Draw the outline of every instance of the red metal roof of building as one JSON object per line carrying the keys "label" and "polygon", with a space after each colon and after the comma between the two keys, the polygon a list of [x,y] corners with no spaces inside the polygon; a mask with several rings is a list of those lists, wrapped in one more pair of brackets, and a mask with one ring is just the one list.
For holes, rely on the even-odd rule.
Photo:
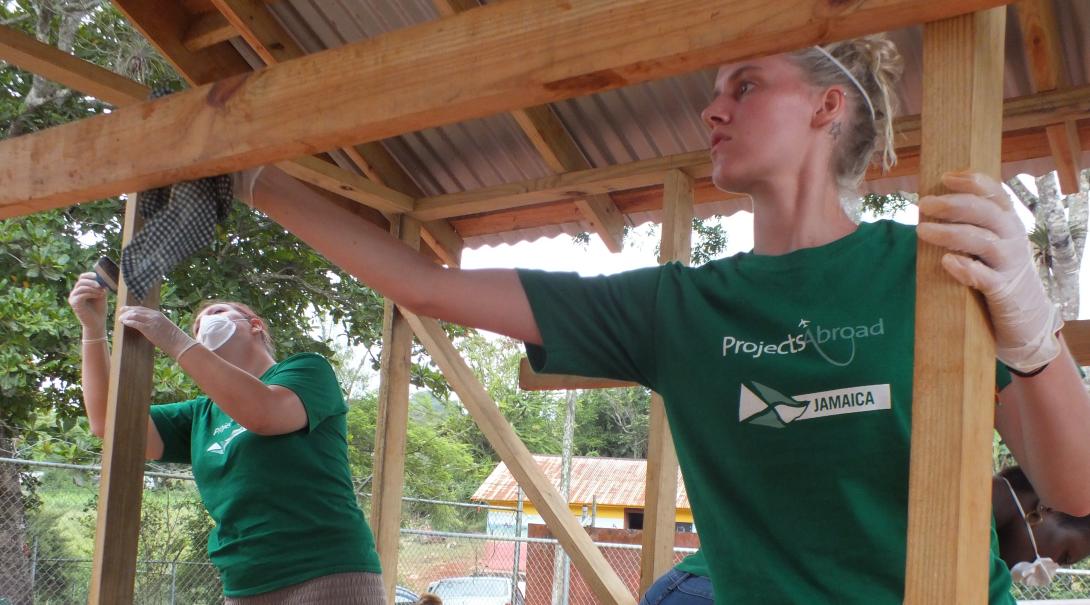
{"label": "red metal roof of building", "polygon": [[[646,471],[646,460],[590,457],[573,457],[572,466],[569,503],[640,507],[644,506]],[[505,463],[500,462],[472,496],[472,500],[492,502],[516,502],[518,485]],[[559,489],[561,473],[561,456],[535,455],[534,459],[550,481]],[[676,504],[677,508],[689,509],[689,504],[683,483],[679,474]]]}

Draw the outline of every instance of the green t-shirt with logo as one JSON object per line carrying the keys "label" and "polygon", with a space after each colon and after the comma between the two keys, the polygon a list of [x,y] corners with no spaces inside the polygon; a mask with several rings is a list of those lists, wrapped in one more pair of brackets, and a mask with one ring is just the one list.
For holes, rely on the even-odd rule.
{"label": "green t-shirt with logo", "polygon": [[[746,253],[691,269],[676,263],[602,277],[582,278],[574,274],[519,271],[545,346],[526,346],[529,360],[536,371],[612,378],[642,383],[663,396],[677,453],[717,600],[724,603],[801,604],[843,603],[884,604],[902,603],[905,571],[914,326],[916,237],[914,228],[888,221],[862,224],[855,232],[829,244],[773,257]],[[1011,603],[1009,573],[992,548],[991,603]],[[999,371],[1000,387],[1009,383],[1009,373]]]}
{"label": "green t-shirt with logo", "polygon": [[150,413],[164,444],[163,461],[191,464],[200,496],[216,525],[209,536],[208,555],[220,572],[225,594],[230,597],[253,596],[330,574],[349,572],[381,572],[372,534],[356,501],[347,458],[346,406],[336,377],[326,358],[314,353],[296,354],[272,366],[259,378],[265,384],[286,387],[297,395],[306,409],[308,425],[295,433],[263,437],[247,431],[205,396],[177,403],[151,406]]}

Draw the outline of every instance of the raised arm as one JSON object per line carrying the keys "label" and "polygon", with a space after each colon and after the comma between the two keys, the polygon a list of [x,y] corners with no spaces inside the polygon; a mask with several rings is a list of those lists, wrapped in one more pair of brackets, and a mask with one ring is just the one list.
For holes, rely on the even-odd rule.
{"label": "raised arm", "polygon": [[[109,344],[106,334],[106,290],[97,283],[93,273],[83,273],[79,277],[69,296],[69,303],[82,325],[82,357],[81,380],[85,409],[92,433],[100,438],[104,437],[110,366],[110,355]],[[149,418],[147,433],[146,455],[147,459],[159,459],[163,452],[163,442],[153,422]]]}
{"label": "raised arm", "polygon": [[541,338],[527,298],[515,271],[508,269],[484,270],[464,270],[437,266],[389,234],[325,195],[304,185],[281,171],[271,167],[262,171],[252,193],[255,206],[339,266],[384,296],[414,313],[502,334],[539,345]]}

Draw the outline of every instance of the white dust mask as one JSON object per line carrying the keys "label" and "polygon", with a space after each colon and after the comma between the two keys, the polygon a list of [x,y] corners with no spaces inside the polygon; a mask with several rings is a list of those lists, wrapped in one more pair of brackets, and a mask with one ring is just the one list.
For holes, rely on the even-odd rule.
{"label": "white dust mask", "polygon": [[198,341],[204,346],[210,350],[214,351],[223,346],[235,333],[237,329],[236,322],[248,320],[235,319],[231,319],[222,315],[210,315],[201,319],[198,337]]}
{"label": "white dust mask", "polygon": [[1034,534],[1026,516],[1023,508],[1009,481],[1003,477],[1004,482],[1008,488],[1025,525],[1035,556],[1034,562],[1025,561],[1019,562],[1010,569],[1012,581],[1026,586],[1037,587],[1049,585],[1060,565],[1048,557],[1041,557],[1038,551]]}

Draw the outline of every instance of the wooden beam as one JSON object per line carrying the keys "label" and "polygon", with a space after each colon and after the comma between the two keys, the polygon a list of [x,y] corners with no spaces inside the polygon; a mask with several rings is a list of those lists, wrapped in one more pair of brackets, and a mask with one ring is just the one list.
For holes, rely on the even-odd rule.
{"label": "wooden beam", "polygon": [[193,17],[183,36],[182,41],[184,47],[191,52],[197,52],[214,45],[228,40],[239,35],[235,27],[219,12],[209,12]]}
{"label": "wooden beam", "polygon": [[[0,57],[68,87],[89,94],[120,107],[136,104],[146,100],[150,90],[143,85],[37,41],[23,33],[0,26]],[[350,172],[314,157],[306,157],[290,162],[281,163],[281,168],[299,179],[384,212],[393,213],[410,212],[413,207],[413,198],[368,181]],[[8,214],[5,209],[0,209],[0,219],[16,215]]]}
{"label": "wooden beam", "polygon": [[125,105],[133,99],[146,99],[149,91],[146,87],[125,77],[69,54],[10,27],[0,26],[0,59],[22,69],[69,88],[94,97],[116,106]]}
{"label": "wooden beam", "polygon": [[1090,366],[1090,320],[1071,320],[1066,322],[1061,332],[1064,339],[1073,357],[1078,365],[1083,366]]}
{"label": "wooden beam", "polygon": [[555,487],[544,475],[531,454],[457,351],[437,321],[404,312],[416,335],[445,376],[493,448],[510,471],[544,519],[551,532],[555,535],[600,603],[632,605],[636,602],[626,586],[593,543]]}
{"label": "wooden beam", "polygon": [[1079,193],[1079,173],[1081,169],[1081,158],[1082,152],[1077,125],[1072,119],[1061,123],[1046,126],[1046,133],[1053,158],[1057,167],[1061,193],[1066,194]]}
{"label": "wooden beam", "polygon": [[1064,67],[1063,53],[1058,25],[1052,0],[1020,0],[1014,4],[1019,21],[1030,74],[1033,92],[1044,92],[1068,86]]}
{"label": "wooden beam", "polygon": [[[649,437],[645,489],[645,506],[641,558],[640,595],[644,595],[657,578],[668,571],[674,564],[674,544],[678,477],[678,462],[668,423],[663,400],[659,394],[653,393],[650,404],[649,419]],[[691,237],[694,212],[693,179],[689,174],[676,169],[669,172],[664,182],[663,217],[659,260],[660,264],[678,262],[687,265],[691,262]]]}
{"label": "wooden beam", "polygon": [[477,8],[481,6],[479,0],[433,0],[433,4],[440,17],[449,17],[473,8]]}
{"label": "wooden beam", "polygon": [[306,157],[280,163],[276,166],[296,178],[387,213],[404,213],[413,211],[414,202],[412,198],[392,189],[385,187],[363,177],[342,169],[331,163],[316,157]]}
{"label": "wooden beam", "polygon": [[[115,321],[113,347],[111,356],[106,415],[92,574],[88,603],[92,605],[109,605],[133,602],[146,445],[152,384],[154,346],[138,331]],[[158,285],[154,285],[142,302],[131,294],[122,273],[117,296],[117,305],[141,305],[153,308],[158,306]],[[123,229],[123,246],[127,244],[141,225],[134,194],[126,205]]]}
{"label": "wooden beam", "polygon": [[[595,0],[561,5],[517,0],[426,23],[182,92],[152,102],[0,142],[0,205],[43,209],[276,162],[319,151],[628,85],[750,56],[773,53],[895,28],[1003,3],[999,0],[960,0],[956,1],[880,0],[829,7],[825,0],[794,0],[791,7],[752,0]],[[166,56],[189,53],[179,41]],[[508,58],[529,48],[535,51],[517,62]],[[141,18],[161,22],[170,11]],[[119,7],[143,1],[118,0]]]}
{"label": "wooden beam", "polygon": [[213,4],[249,45],[268,66],[299,57],[305,54],[288,32],[276,19],[262,0],[212,0]]}
{"label": "wooden beam", "polygon": [[[945,250],[920,241],[918,245],[913,398],[905,603],[909,605],[944,603],[983,605],[988,602],[990,491],[994,413],[995,346],[981,301],[973,291],[957,283],[939,264]],[[920,195],[944,192],[939,180],[942,172],[970,168],[999,178],[1005,9],[1000,8],[926,24],[924,28],[923,139]]]}
{"label": "wooden beam", "polygon": [[[1022,0],[1015,5],[1020,23],[1028,62],[1031,82],[1034,92],[1043,92],[1067,87],[1068,81],[1064,68],[1064,59],[1059,30],[1052,0]],[[1077,127],[1072,119],[1047,125],[1046,131],[1052,156],[1057,166],[1061,192],[1068,194],[1077,193],[1081,156]]]}
{"label": "wooden beam", "polygon": [[[383,336],[373,469],[371,512],[370,519],[381,564],[388,605],[393,605],[396,585],[401,519],[401,500],[404,482],[404,463],[407,433],[411,361],[412,333],[411,328],[400,311],[392,302],[387,300],[384,309]],[[395,235],[409,246],[419,250],[420,244],[420,223],[414,219],[403,215],[392,226]]]}
{"label": "wooden beam", "polygon": [[[549,106],[545,105],[513,111],[511,115],[552,170],[557,173],[588,169],[592,167],[579,148],[575,140]],[[595,194],[576,200],[577,206],[593,230],[611,252],[618,253],[623,251],[624,217],[608,194]]]}
{"label": "wooden beam", "polygon": [[[553,172],[558,173],[588,169],[592,167],[576,143],[575,139],[548,105],[543,105],[514,111],[510,114]],[[617,254],[623,250],[625,218],[609,195],[599,194],[575,200],[575,204],[592,231],[596,233],[608,250]],[[480,6],[478,0],[432,0],[441,16],[450,16]]]}
{"label": "wooden beam", "polygon": [[[305,52],[266,7],[264,0],[212,0],[217,8],[268,66],[305,56]],[[379,186],[390,185],[382,188],[384,193],[377,201],[381,202],[392,193],[397,197],[402,197],[400,208],[382,211],[391,212],[407,212],[412,210],[412,199],[423,196],[423,192],[380,142],[374,141],[355,147],[348,146],[341,149],[353,165]],[[458,267],[464,243],[447,220],[438,220],[425,223],[425,241],[444,263],[450,266]],[[356,180],[355,188],[368,189]]]}
{"label": "wooden beam", "polygon": [[192,16],[180,3],[170,1],[148,0],[112,0],[113,4],[127,19],[144,36],[190,85],[199,85],[248,73],[253,70],[230,44],[221,43],[196,51],[186,48],[184,41],[186,30],[191,22]]}
{"label": "wooden beam", "polygon": [[[682,169],[699,179],[710,176],[710,162],[706,151],[697,151],[601,168],[579,171],[463,192],[428,197],[417,200],[414,215],[422,219],[460,217],[564,201],[592,193],[616,192],[658,186],[670,169]],[[1003,131],[1011,133],[1004,138],[1005,161],[1043,157],[1035,147],[1027,153],[1021,148],[1025,135],[1022,130],[1043,127],[1057,121],[1090,118],[1090,85],[1078,88],[1011,99],[1004,103]],[[908,116],[895,120],[897,149],[907,158],[917,154],[920,141],[920,116]],[[894,167],[894,175],[916,173],[916,165]],[[868,179],[883,177],[878,171],[868,173]],[[1008,143],[1016,143],[1007,155]]]}

